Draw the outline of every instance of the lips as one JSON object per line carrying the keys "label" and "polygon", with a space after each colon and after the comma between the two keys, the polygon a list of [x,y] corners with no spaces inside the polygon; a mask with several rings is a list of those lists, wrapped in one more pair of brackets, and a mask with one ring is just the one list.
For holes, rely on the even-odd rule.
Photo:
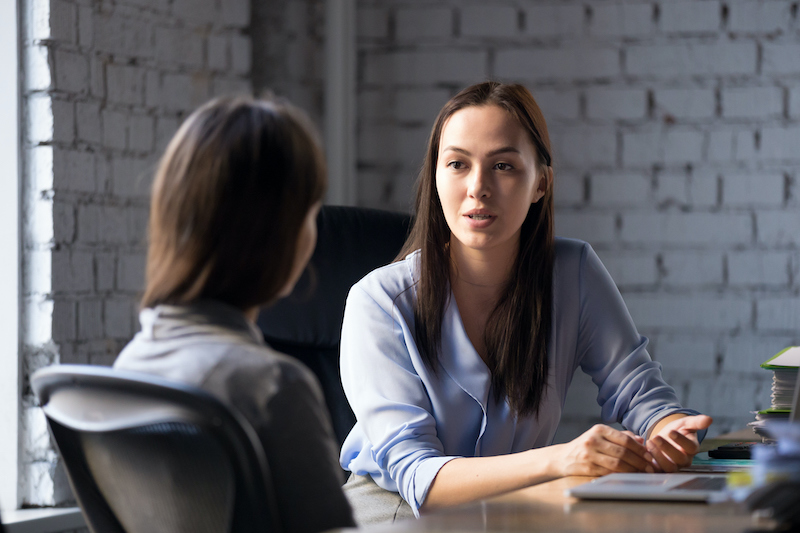
{"label": "lips", "polygon": [[467,212],[463,215],[470,227],[476,228],[485,228],[492,224],[496,217],[497,216],[487,210],[481,209],[475,209]]}
{"label": "lips", "polygon": [[472,219],[482,220],[496,216],[488,210],[484,209],[475,209],[470,211],[466,212],[464,216],[466,216]]}

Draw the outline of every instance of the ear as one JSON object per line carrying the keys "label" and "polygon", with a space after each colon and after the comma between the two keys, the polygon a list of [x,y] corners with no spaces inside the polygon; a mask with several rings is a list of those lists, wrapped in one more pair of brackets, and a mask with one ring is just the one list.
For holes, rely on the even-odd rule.
{"label": "ear", "polygon": [[552,187],[553,177],[553,170],[551,166],[546,166],[544,169],[538,183],[537,189],[534,193],[532,203],[536,203],[542,199],[549,188]]}

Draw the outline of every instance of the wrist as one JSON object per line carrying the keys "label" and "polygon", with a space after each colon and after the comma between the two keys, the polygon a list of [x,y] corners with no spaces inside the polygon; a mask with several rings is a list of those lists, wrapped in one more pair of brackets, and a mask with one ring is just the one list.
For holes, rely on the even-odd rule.
{"label": "wrist", "polygon": [[556,479],[564,476],[563,467],[564,469],[564,459],[562,455],[565,445],[563,444],[556,444],[542,448],[528,451],[531,452],[541,452],[544,457],[536,457],[532,455],[531,460],[534,467],[538,466],[540,468],[533,468],[530,472],[539,472],[534,474],[535,478],[530,481],[538,483],[545,479]]}
{"label": "wrist", "polygon": [[675,420],[686,417],[687,415],[683,413],[674,413],[663,417],[654,424],[648,431],[646,435],[645,439],[648,440],[653,436],[657,435],[670,423]]}

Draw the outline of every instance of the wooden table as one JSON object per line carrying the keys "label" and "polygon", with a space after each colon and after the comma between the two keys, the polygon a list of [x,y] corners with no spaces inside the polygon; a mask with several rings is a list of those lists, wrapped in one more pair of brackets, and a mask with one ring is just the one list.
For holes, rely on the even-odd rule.
{"label": "wooden table", "polygon": [[366,528],[370,533],[391,533],[507,531],[554,532],[592,532],[596,533],[655,532],[694,533],[700,532],[727,533],[769,530],[775,527],[771,521],[754,517],[741,506],[731,503],[718,504],[650,502],[582,501],[564,495],[564,489],[590,481],[590,477],[569,477],[530,487],[477,503],[453,508],[422,516],[419,520],[408,520],[385,526],[370,526]]}
{"label": "wooden table", "polygon": [[[772,521],[754,516],[741,505],[733,503],[712,504],[694,503],[600,501],[583,501],[563,495],[565,489],[590,481],[591,477],[568,477],[519,490],[481,502],[436,512],[416,519],[385,526],[372,526],[365,528],[371,532],[399,533],[440,532],[454,531],[465,532],[479,531],[586,532],[663,532],[686,533],[707,532],[732,533],[752,531],[768,531],[776,527]],[[703,447],[709,449],[722,443],[749,439],[749,434],[738,433],[711,440]]]}

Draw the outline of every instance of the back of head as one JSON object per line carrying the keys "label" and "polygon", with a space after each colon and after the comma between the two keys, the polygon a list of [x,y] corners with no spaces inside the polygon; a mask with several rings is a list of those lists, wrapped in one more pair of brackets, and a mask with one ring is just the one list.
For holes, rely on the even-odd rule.
{"label": "back of head", "polygon": [[238,97],[213,100],[200,108],[187,118],[169,144],[157,170],[152,191],[145,293],[142,302],[143,308],[163,304],[185,304],[198,299],[216,299],[243,310],[275,300],[290,276],[301,226],[310,208],[323,197],[326,184],[324,161],[319,143],[308,119],[298,110],[285,102]]}

